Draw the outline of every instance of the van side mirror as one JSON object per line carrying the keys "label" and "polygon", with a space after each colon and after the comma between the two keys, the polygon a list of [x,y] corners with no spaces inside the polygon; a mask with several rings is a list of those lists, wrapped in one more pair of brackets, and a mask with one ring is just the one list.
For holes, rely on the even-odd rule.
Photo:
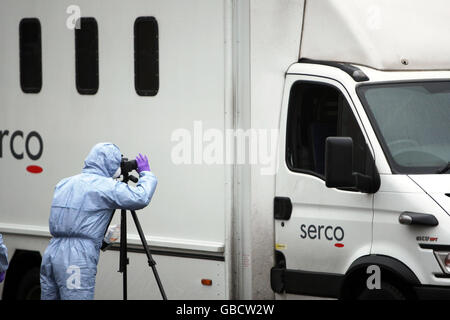
{"label": "van side mirror", "polygon": [[353,142],[351,137],[329,137],[326,139],[325,156],[325,176],[326,186],[330,188],[349,188],[355,186],[355,180],[353,176]]}
{"label": "van side mirror", "polygon": [[373,165],[371,169],[372,174],[369,176],[357,172],[353,172],[353,140],[349,137],[328,137],[326,140],[325,155],[325,174],[326,186],[330,188],[355,188],[360,191],[366,193],[373,193],[377,192],[380,186],[380,176],[373,161],[372,160]]}

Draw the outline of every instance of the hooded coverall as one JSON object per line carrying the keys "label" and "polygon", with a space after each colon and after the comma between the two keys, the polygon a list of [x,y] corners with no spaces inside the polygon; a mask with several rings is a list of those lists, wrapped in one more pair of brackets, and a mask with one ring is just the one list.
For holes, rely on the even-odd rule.
{"label": "hooded coverall", "polygon": [[7,248],[4,244],[2,235],[0,233],[0,281],[1,283],[3,276],[4,278],[4,274],[8,268],[8,259]]}
{"label": "hooded coverall", "polygon": [[154,193],[157,183],[157,179],[151,171],[140,171],[138,184],[134,187],[113,179],[114,174],[120,166],[121,158],[120,150],[116,145],[109,143],[101,143],[94,146],[85,160],[82,173],[62,180],[55,187],[49,222],[50,230],[52,237],[43,257],[40,274],[41,290],[41,299],[85,300],[94,298],[95,280],[100,250],[105,232],[114,209],[138,210],[148,205]]}

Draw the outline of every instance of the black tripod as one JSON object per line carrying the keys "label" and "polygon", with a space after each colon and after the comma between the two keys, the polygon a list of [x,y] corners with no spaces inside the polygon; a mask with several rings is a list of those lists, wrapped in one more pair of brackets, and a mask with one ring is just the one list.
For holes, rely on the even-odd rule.
{"label": "black tripod", "polygon": [[[127,214],[125,209],[121,209],[121,222],[120,247],[119,272],[121,272],[123,276],[123,300],[127,300],[127,265],[129,261],[127,254]],[[163,287],[156,268],[156,263],[153,259],[140,224],[135,211],[134,210],[130,210],[132,216],[141,241],[144,249],[147,256],[149,266],[151,267],[153,272],[161,294],[163,299],[167,301],[167,298]],[[123,182],[126,183],[130,180],[137,183],[138,179],[133,176],[128,174],[128,172],[123,172]],[[112,220],[115,210],[114,210],[112,214],[111,219]]]}

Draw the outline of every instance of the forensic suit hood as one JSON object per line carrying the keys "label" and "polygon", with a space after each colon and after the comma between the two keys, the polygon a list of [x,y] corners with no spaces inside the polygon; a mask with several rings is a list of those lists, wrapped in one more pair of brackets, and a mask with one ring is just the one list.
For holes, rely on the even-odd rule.
{"label": "forensic suit hood", "polygon": [[41,267],[41,299],[92,299],[94,295],[95,279],[100,249],[104,235],[114,209],[124,208],[130,210],[136,210],[141,209],[148,205],[156,188],[157,180],[154,174],[149,171],[142,171],[139,175],[139,183],[135,186],[131,186],[111,178],[120,166],[121,156],[119,148],[111,143],[101,143],[94,146],[86,158],[83,169],[81,174],[63,179],[56,185],[50,215],[49,223],[50,231],[53,237],[44,255]]}
{"label": "forensic suit hood", "polygon": [[111,143],[99,143],[94,146],[86,158],[84,162],[83,173],[89,173],[101,175],[107,177],[112,177],[119,167],[121,162],[121,153],[118,147]]}

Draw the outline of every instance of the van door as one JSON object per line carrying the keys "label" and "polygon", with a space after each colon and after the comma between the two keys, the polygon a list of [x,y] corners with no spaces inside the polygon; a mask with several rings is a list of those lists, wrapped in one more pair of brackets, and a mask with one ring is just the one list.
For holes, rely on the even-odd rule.
{"label": "van door", "polygon": [[354,171],[365,173],[372,158],[365,136],[360,128],[359,119],[345,88],[338,82],[327,78],[293,75],[287,75],[280,127],[279,169],[276,178],[275,219],[275,235],[277,256],[285,257],[287,272],[292,272],[283,279],[293,282],[285,292],[336,297],[340,281],[352,262],[359,257],[370,253],[372,239],[373,195],[362,193],[353,189],[344,190],[326,187],[324,177],[325,139],[330,136],[349,136],[353,138],[354,148]]}

